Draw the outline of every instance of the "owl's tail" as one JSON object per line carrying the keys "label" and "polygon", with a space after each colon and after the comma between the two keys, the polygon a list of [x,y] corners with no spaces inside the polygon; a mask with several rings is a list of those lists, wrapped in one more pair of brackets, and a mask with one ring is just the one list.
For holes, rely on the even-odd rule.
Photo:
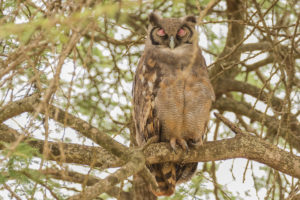
{"label": "owl's tail", "polygon": [[154,194],[157,196],[169,196],[173,194],[175,190],[176,180],[176,167],[174,163],[165,163],[161,164],[158,164],[154,166],[153,166],[152,170],[151,170],[156,179],[158,186],[158,190],[156,191],[152,190],[153,194]]}

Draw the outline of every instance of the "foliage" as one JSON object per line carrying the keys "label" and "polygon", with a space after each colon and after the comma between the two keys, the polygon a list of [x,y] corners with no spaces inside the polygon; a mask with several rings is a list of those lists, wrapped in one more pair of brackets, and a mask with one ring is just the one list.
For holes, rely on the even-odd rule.
{"label": "foliage", "polygon": [[[67,143],[76,143],[85,146],[97,145],[93,139],[85,136],[79,131],[68,128],[67,117],[63,123],[50,115],[50,108],[46,105],[54,105],[94,126],[101,132],[128,146],[134,146],[134,129],[131,113],[131,91],[134,72],[143,51],[143,44],[145,39],[148,14],[153,11],[159,12],[165,17],[180,17],[188,15],[200,15],[211,1],[207,0],[145,1],[62,1],[58,0],[44,1],[21,1],[8,0],[0,2],[0,134],[1,145],[0,190],[4,191],[2,198],[10,197],[17,199],[65,199],[89,185],[87,173],[94,172],[92,177],[102,178],[115,171],[94,167],[93,162],[88,166],[77,162],[76,156],[72,159],[65,155],[61,156],[60,150],[55,150],[43,145],[50,141],[60,145]],[[215,3],[201,22],[198,22],[200,35],[199,42],[204,54],[217,97],[212,110],[222,113],[233,121],[241,128],[285,150],[298,155],[300,145],[299,120],[300,86],[299,73],[300,43],[299,0],[286,1],[260,0],[245,1],[223,0]],[[228,162],[219,161],[207,163],[198,168],[197,175],[185,185],[178,186],[175,196],[160,199],[252,199],[256,198],[275,199],[292,198],[299,191],[299,183],[297,179],[267,167],[259,170],[264,176],[255,175],[257,163],[250,161],[243,168],[238,159],[226,171],[234,177],[237,172],[229,169],[239,166],[241,171],[245,171],[245,177],[253,182],[251,192],[237,189],[218,183],[220,177],[216,176]],[[29,97],[34,94],[39,94],[41,98],[40,104],[34,104],[35,110],[25,111],[13,116],[4,112],[8,104]],[[211,141],[224,139],[233,135],[216,118],[212,117],[207,138]],[[221,104],[224,99],[247,106],[248,110]],[[22,136],[39,139],[44,142],[41,148],[33,145]],[[70,171],[81,173],[81,179],[67,179],[65,174]],[[20,134],[10,141],[5,135],[12,129]],[[100,197],[108,199],[112,196],[117,198],[122,196],[120,190],[117,194],[112,192]],[[129,189],[122,192],[132,193],[132,181],[130,177],[124,185]],[[65,184],[70,182],[77,183],[69,187]],[[52,173],[45,173],[44,169],[51,169]],[[253,176],[247,173],[252,170]],[[240,19],[236,14],[241,13]],[[5,129],[6,124],[10,129]]]}

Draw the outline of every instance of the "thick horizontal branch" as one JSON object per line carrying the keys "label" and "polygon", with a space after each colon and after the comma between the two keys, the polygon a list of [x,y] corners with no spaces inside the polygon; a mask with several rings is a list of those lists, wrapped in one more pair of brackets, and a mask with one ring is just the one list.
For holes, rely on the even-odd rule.
{"label": "thick horizontal branch", "polygon": [[269,100],[271,104],[271,105],[275,110],[280,111],[283,103],[283,101],[277,97],[268,95],[265,91],[263,91],[259,88],[251,84],[240,81],[229,79],[224,79],[219,82],[220,83],[218,87],[215,92],[217,96],[221,96],[220,95],[231,91],[235,91],[250,95],[266,103],[268,103]]}
{"label": "thick horizontal branch", "polygon": [[[94,168],[95,167],[106,169],[105,168],[119,167],[125,164],[125,162],[107,151],[101,147],[95,147],[69,143],[64,143],[52,142],[48,141],[48,147],[50,152],[48,154],[48,159],[59,162],[68,163],[73,163],[83,165],[89,165],[93,164]],[[0,124],[0,141],[7,143],[14,143],[20,137],[20,133],[4,124]],[[44,146],[44,140],[35,139],[28,136],[24,141],[32,147],[38,150],[39,154],[43,154]],[[3,149],[5,147],[2,145],[0,145],[0,149]]]}
{"label": "thick horizontal branch", "polygon": [[83,135],[89,138],[95,142],[115,155],[120,157],[124,160],[126,160],[129,152],[128,148],[124,145],[116,141],[106,134],[102,132],[85,121],[69,113],[67,113],[61,109],[50,104],[49,109],[49,117],[79,132]]}
{"label": "thick horizontal branch", "polygon": [[5,105],[1,108],[0,109],[0,123],[4,122],[4,121],[16,116],[17,116],[25,112],[30,112],[34,111],[34,108],[37,103],[38,103],[39,99],[39,94],[34,94],[34,95],[26,97],[20,100],[13,102],[11,102]]}
{"label": "thick horizontal branch", "polygon": [[[277,130],[279,125],[278,120],[277,118],[268,115],[255,109],[249,104],[245,102],[239,102],[233,99],[227,98],[220,98],[214,103],[213,108],[214,108],[218,110],[234,112],[236,114],[243,115],[249,117],[251,120],[259,122],[264,122],[265,125],[269,128],[275,130]],[[299,136],[300,138],[300,124],[298,123],[296,118],[292,116],[290,116],[290,121],[286,122],[286,120],[284,120],[280,130],[280,135],[285,137],[292,146],[298,150],[300,150],[300,146],[299,145],[300,141]],[[285,134],[289,135],[288,136],[287,138]],[[286,126],[288,122],[289,126]],[[277,131],[273,133],[277,134]]]}
{"label": "thick horizontal branch", "polygon": [[[203,162],[221,160],[236,158],[244,158],[256,161],[267,165],[286,174],[290,175],[294,177],[300,178],[300,158],[285,151],[257,137],[245,134],[238,134],[235,138],[212,142],[208,142],[197,149],[193,149],[188,153],[179,150],[177,153],[173,152],[168,144],[164,143],[154,144],[149,145],[144,151],[144,155],[148,164],[167,162]],[[107,178],[88,188],[84,194],[85,196],[88,192],[91,199],[94,195],[92,191],[97,191],[97,194],[109,190],[117,183],[125,179],[129,176],[140,171],[140,167],[136,168],[142,162],[140,157],[130,157],[126,165],[115,158],[108,152],[101,148],[87,147],[80,145],[49,142],[51,153],[56,157],[61,155],[60,148],[64,153],[64,160],[59,160],[65,162],[69,162],[88,165],[91,164],[91,155],[96,161],[100,159],[99,163],[107,162],[106,167],[115,166],[113,167],[122,166],[122,168]],[[96,134],[95,128],[91,128],[87,123],[53,106],[50,106],[50,117],[62,123],[65,123],[76,130],[81,132],[83,127],[84,135],[88,135],[90,130],[94,134]],[[237,102],[233,100],[220,98],[216,103],[214,108],[216,108],[234,111],[237,113],[256,118],[261,121],[264,115],[241,102]],[[18,133],[14,132],[8,127],[2,124],[0,133],[1,140],[11,143],[16,140]],[[25,100],[19,100],[21,101],[9,103],[8,107],[14,104],[24,108],[19,110],[32,112],[33,108],[29,106],[24,106]],[[36,148],[41,152],[43,148],[44,142],[40,140],[29,140],[28,144]],[[269,116],[264,116],[267,124],[274,127],[276,124],[276,120]],[[78,200],[82,194],[73,197]],[[102,160],[104,156],[107,156],[104,161]],[[15,116],[18,112],[13,111]],[[106,145],[110,145],[109,140]],[[68,119],[65,121],[65,116]]]}
{"label": "thick horizontal branch", "polygon": [[214,103],[213,108],[217,109],[217,110],[234,112],[236,114],[242,115],[246,116],[255,121],[262,122],[264,119],[266,124],[266,125],[271,127],[276,125],[278,122],[277,120],[272,117],[265,115],[261,112],[254,109],[253,109],[251,105],[245,102],[239,102],[233,99],[227,98],[220,98]]}
{"label": "thick horizontal branch", "polygon": [[[83,120],[74,116],[74,115],[65,112],[61,109],[52,105],[49,105],[49,117],[60,123],[76,130],[85,136],[114,154],[121,157],[125,160],[127,159],[128,149],[126,146],[116,141],[109,136],[99,130]],[[14,102],[11,102],[1,108],[0,113],[0,123],[8,119],[21,114],[25,112],[34,112],[36,107],[39,101],[39,97],[38,93],[33,95],[25,98]],[[44,114],[44,109],[40,111]]]}
{"label": "thick horizontal branch", "polygon": [[[116,141],[106,134],[100,131],[99,130],[83,120],[63,111],[63,110],[56,107],[52,105],[49,105],[49,116],[53,119],[76,130],[81,133],[85,136],[91,139],[101,146],[127,163],[119,170],[114,174],[110,175],[113,177],[115,176],[121,180],[123,180],[127,177],[123,177],[123,175],[129,173],[126,166],[130,166],[136,161],[133,155],[138,155],[138,150],[133,154],[129,148],[122,144]],[[149,171],[148,171],[144,165],[141,174],[144,178],[149,180],[152,188],[156,188],[157,186],[156,182],[155,182],[153,177]],[[104,187],[100,184],[105,183],[109,183],[112,187],[115,183],[105,179],[100,183],[93,186],[92,185],[93,189],[87,189],[93,191],[91,190],[102,192],[107,190],[103,190]],[[138,170],[137,169],[140,164],[136,166],[134,170]],[[80,198],[80,194],[79,196],[74,197],[74,199]],[[96,188],[100,186],[102,188]],[[108,190],[108,187],[104,188]],[[91,194],[92,197],[95,194]]]}
{"label": "thick horizontal branch", "polygon": [[[50,141],[46,143],[49,145],[48,149],[49,151],[47,159],[57,161],[60,163],[71,163],[87,165],[93,165],[93,167],[101,167],[102,169],[114,167],[123,167],[115,173],[110,175],[107,179],[89,179],[90,187],[87,188],[84,193],[76,195],[69,199],[81,199],[83,194],[87,199],[92,199],[104,192],[107,192],[109,194],[116,191],[115,185],[133,174],[140,172],[141,168],[145,168],[145,162],[144,157],[139,150],[129,151],[131,152],[128,156],[130,160],[126,163],[122,160],[118,158],[111,153],[104,149],[100,147],[94,147],[76,144],[64,143],[50,142]],[[15,130],[9,127],[4,124],[0,124],[0,141],[7,143],[13,143],[17,141],[21,134],[20,134]],[[28,137],[24,141],[32,147],[38,150],[41,155],[44,149],[44,141]],[[72,177],[74,179],[67,178],[66,181],[72,181],[77,182],[82,180],[82,176],[78,181],[78,177],[73,174]],[[124,199],[130,199],[129,197],[127,198],[128,194],[123,194]],[[142,170],[142,175],[147,177],[147,173]],[[51,174],[56,177],[60,174],[56,173]],[[4,149],[4,146],[0,144],[0,149]],[[95,181],[99,181],[96,184]]]}
{"label": "thick horizontal branch", "polygon": [[269,42],[260,42],[256,43],[252,43],[244,44],[241,46],[240,46],[239,50],[240,52],[255,51],[261,50],[265,51],[272,50],[273,47],[271,43]]}
{"label": "thick horizontal branch", "polygon": [[[276,61],[276,60],[273,54],[270,55],[266,58],[255,63],[251,64],[248,65],[244,64],[247,68],[248,73],[249,71],[253,71],[261,67],[271,63],[275,61]],[[296,54],[294,57],[294,59],[298,59],[300,58],[300,54]]]}
{"label": "thick horizontal branch", "polygon": [[244,65],[247,67],[247,71],[253,71],[261,67],[273,62],[274,61],[274,57],[272,54],[270,55],[266,58],[255,63],[247,65]]}
{"label": "thick horizontal branch", "polygon": [[[204,145],[195,149],[191,149],[191,151],[187,153],[180,150],[175,154],[168,143],[157,143],[149,145],[144,151],[144,155],[148,164],[167,162],[183,162],[187,163],[192,162],[204,162],[222,160],[237,158],[244,158],[263,163],[277,170],[297,178],[300,178],[300,157],[291,154],[257,137],[245,134],[238,134],[236,137],[229,139],[205,143]],[[103,149],[98,147],[89,147],[89,148],[79,145],[75,148],[81,147],[75,153],[73,148],[71,148],[73,144],[62,144],[65,158],[73,163],[90,165],[92,161],[84,157],[90,158],[91,154],[97,163],[102,163],[101,166],[114,167],[122,166],[124,164],[117,159],[110,153]],[[52,142],[50,146],[51,152],[56,148],[56,153],[59,157],[59,144]],[[2,135],[6,132],[1,132],[3,125],[1,125],[0,134],[0,139],[3,141]],[[73,157],[73,152],[75,154],[80,153],[78,157]],[[39,146],[43,146],[43,141],[39,141]],[[34,147],[36,147],[36,143],[28,143]],[[107,162],[103,166],[103,156]],[[6,134],[11,132],[9,130]]]}
{"label": "thick horizontal branch", "polygon": [[244,135],[238,134],[234,138],[211,142],[207,142],[202,146],[192,150],[187,154],[180,150],[177,154],[173,152],[168,144],[163,143],[150,145],[144,152],[148,163],[152,163],[171,162],[176,161],[188,163],[193,162],[203,162],[223,160],[235,158],[244,158],[256,161],[265,164],[270,167],[289,175],[300,179],[300,157],[287,152],[257,137],[250,135],[242,134]]}
{"label": "thick horizontal branch", "polygon": [[[131,156],[132,152],[129,148],[113,139],[109,136],[91,125],[87,122],[71,114],[66,112],[59,108],[52,105],[48,105],[48,110],[47,115],[54,120],[59,122],[64,125],[74,129],[81,133],[81,134],[94,141],[102,147],[104,148],[121,159],[126,162],[132,162],[132,158]],[[33,94],[34,98],[30,97],[26,97],[23,99],[15,102],[11,102],[5,106],[11,108],[10,110],[13,114],[9,115],[11,117],[15,116],[24,112],[35,112],[34,108],[37,106],[32,102],[38,102],[38,96]],[[147,166],[143,166],[143,170],[141,172],[142,178],[149,180],[152,187],[154,190],[157,186],[156,182],[154,178],[146,167]],[[44,109],[38,111],[45,114]],[[129,163],[126,163],[127,166]],[[24,109],[20,109],[20,107]],[[26,106],[22,105],[25,104]]]}
{"label": "thick horizontal branch", "polygon": [[[273,52],[274,48],[273,50],[274,45],[273,47],[274,44],[272,44],[269,42],[260,42],[256,43],[250,43],[244,44],[239,47],[239,51],[241,52],[254,51],[269,51]],[[280,49],[285,50],[288,52],[289,52],[289,50],[287,46],[281,45],[281,43],[277,43],[276,45],[278,45]],[[297,49],[296,55],[299,55],[300,49]]]}

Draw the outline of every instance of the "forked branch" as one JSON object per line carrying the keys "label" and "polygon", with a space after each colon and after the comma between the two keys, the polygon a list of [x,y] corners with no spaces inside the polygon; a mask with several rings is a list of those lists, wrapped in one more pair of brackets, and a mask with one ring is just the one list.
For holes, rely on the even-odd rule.
{"label": "forked branch", "polygon": [[[220,140],[206,143],[202,146],[191,150],[187,153],[183,151],[179,150],[175,154],[171,149],[170,145],[166,143],[159,143],[151,144],[144,149],[141,155],[141,149],[134,149],[126,147],[119,143],[122,148],[126,148],[127,160],[117,158],[115,148],[110,147],[105,150],[100,147],[87,147],[83,145],[62,143],[49,142],[51,154],[56,155],[48,158],[61,162],[60,157],[63,151],[64,160],[62,162],[89,165],[93,162],[88,159],[84,159],[79,157],[89,158],[92,151],[94,159],[99,161],[98,167],[104,168],[115,167],[122,167],[118,171],[108,177],[89,187],[82,193],[69,199],[79,199],[83,194],[87,197],[92,198],[110,189],[116,184],[126,179],[130,176],[140,171],[145,167],[145,163],[150,164],[166,162],[182,162],[186,163],[193,162],[204,162],[231,159],[234,158],[244,158],[265,164],[272,168],[294,177],[300,178],[300,157],[283,150],[267,142],[260,138],[244,132],[220,115],[215,115],[237,134],[234,138]],[[88,123],[64,111],[53,106],[49,106],[51,111],[49,114],[51,118],[78,131],[84,130],[83,136],[92,136],[99,131],[94,127],[91,129],[86,127]],[[15,116],[24,112],[34,112],[34,103],[31,104],[27,101],[38,102],[38,95],[34,99],[33,96],[20,100],[17,102],[12,102],[1,110],[7,113],[5,109],[12,111],[11,117]],[[14,143],[21,134],[15,130],[1,123],[0,128],[0,140],[7,143]],[[28,137],[23,140],[33,147],[38,149],[42,153],[44,144],[44,140],[34,140]],[[115,141],[111,137],[104,146],[114,145]],[[108,163],[104,163],[103,157],[107,158]],[[63,120],[66,115],[68,120]],[[80,129],[81,125],[85,129]],[[112,139],[114,143],[109,143]],[[73,150],[78,148],[78,152]],[[121,151],[118,148],[117,152]]]}

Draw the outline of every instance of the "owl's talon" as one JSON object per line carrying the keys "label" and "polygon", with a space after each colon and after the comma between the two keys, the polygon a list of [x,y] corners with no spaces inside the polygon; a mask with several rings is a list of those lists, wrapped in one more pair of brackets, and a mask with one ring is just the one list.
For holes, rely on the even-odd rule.
{"label": "owl's talon", "polygon": [[177,139],[173,138],[170,140],[170,144],[173,151],[174,152],[177,154],[176,148],[177,150],[176,144],[176,140]]}
{"label": "owl's talon", "polygon": [[173,151],[176,153],[177,153],[176,149],[177,151],[176,142],[185,152],[189,152],[189,148],[187,142],[183,139],[181,139],[171,138],[170,143],[171,146]]}
{"label": "owl's talon", "polygon": [[184,139],[180,139],[179,141],[178,139],[178,143],[184,151],[189,152],[189,148],[186,141]]}

